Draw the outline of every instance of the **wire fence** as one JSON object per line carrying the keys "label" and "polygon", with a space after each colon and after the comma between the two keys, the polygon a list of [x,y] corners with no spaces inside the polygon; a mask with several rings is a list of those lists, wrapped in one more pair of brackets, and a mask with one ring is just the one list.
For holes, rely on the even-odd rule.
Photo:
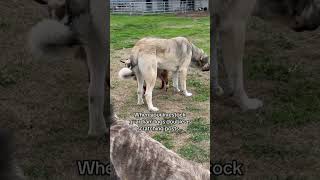
{"label": "wire fence", "polygon": [[110,5],[112,14],[127,14],[131,15],[140,14],[153,14],[174,13],[186,13],[191,11],[200,10],[207,10],[207,5],[199,1],[185,0],[174,0],[170,1],[163,1],[141,2],[130,2],[112,1],[111,1]]}

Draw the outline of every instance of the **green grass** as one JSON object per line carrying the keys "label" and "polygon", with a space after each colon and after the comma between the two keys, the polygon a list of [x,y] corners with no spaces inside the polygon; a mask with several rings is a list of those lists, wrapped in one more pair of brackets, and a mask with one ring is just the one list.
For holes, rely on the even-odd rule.
{"label": "green grass", "polygon": [[18,69],[16,68],[10,68],[7,66],[0,68],[0,86],[6,87],[13,84],[16,84],[16,80],[18,75]]}
{"label": "green grass", "polygon": [[185,111],[192,112],[197,112],[202,111],[202,109],[194,106],[191,105],[191,103],[189,107],[188,105],[185,109],[187,110]]}
{"label": "green grass", "polygon": [[209,100],[210,94],[210,87],[200,80],[197,79],[193,77],[190,77],[187,81],[187,85],[194,88],[194,90],[196,93],[196,94],[192,96],[192,97],[194,101],[203,102]]}
{"label": "green grass", "polygon": [[[299,39],[295,36],[288,36],[281,32],[264,32],[263,30],[259,29],[261,37],[258,41],[262,44],[256,44],[254,40],[247,44],[249,51],[246,52],[245,61],[246,62],[245,67],[248,79],[256,81],[260,83],[267,81],[273,82],[272,100],[266,104],[264,111],[259,113],[260,116],[271,124],[275,124],[286,127],[295,127],[304,125],[313,121],[317,121],[320,114],[319,108],[320,104],[319,92],[319,80],[316,78],[320,75],[316,72],[310,72],[310,65],[302,62],[291,61],[295,58],[286,53],[299,48],[298,43]],[[254,49],[250,49],[250,47],[254,47]],[[255,114],[252,118],[256,118]]]}
{"label": "green grass", "polygon": [[198,162],[205,162],[209,160],[209,152],[196,145],[190,143],[185,145],[178,150],[178,153],[188,160],[192,160]]}
{"label": "green grass", "polygon": [[189,124],[187,128],[187,132],[191,134],[191,140],[194,142],[200,142],[206,140],[210,140],[210,133],[209,135],[210,129],[210,124],[205,121],[204,119],[200,118],[196,118]]}
{"label": "green grass", "polygon": [[179,36],[183,36],[188,38],[195,43],[198,47],[203,48],[205,52],[209,54],[210,43],[210,26],[209,17],[193,18],[182,17],[178,17],[171,15],[144,16],[131,16],[111,15],[111,49],[132,48],[136,41],[144,37],[151,37],[170,38]]}
{"label": "green grass", "polygon": [[244,59],[252,63],[249,64],[249,78],[253,79],[254,80],[258,80],[260,79],[267,80],[282,81],[287,82],[291,79],[294,78],[301,77],[305,74],[303,74],[301,66],[298,64],[289,64],[285,63],[285,60],[279,60],[279,57],[274,57],[269,55],[263,54],[258,54],[260,55],[251,56]]}
{"label": "green grass", "polygon": [[172,149],[174,147],[173,143],[173,139],[172,135],[171,135],[167,133],[157,133],[159,134],[155,134],[153,137],[153,138],[161,143],[166,147],[169,149]]}

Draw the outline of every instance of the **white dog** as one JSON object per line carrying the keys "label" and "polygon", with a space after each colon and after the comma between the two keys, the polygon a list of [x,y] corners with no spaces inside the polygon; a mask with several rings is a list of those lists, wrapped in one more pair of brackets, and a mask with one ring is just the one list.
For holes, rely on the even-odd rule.
{"label": "white dog", "polygon": [[133,48],[130,58],[127,63],[132,68],[124,68],[119,71],[119,76],[124,79],[134,76],[137,78],[138,84],[138,88],[137,92],[138,96],[138,105],[143,104],[143,84],[146,83],[146,91],[145,96],[149,111],[158,111],[159,109],[153,106],[152,99],[152,92],[156,82],[157,74],[157,69],[161,69],[171,71],[173,72],[173,86],[177,92],[183,91],[181,92],[186,96],[192,96],[192,93],[188,92],[186,86],[186,82],[187,74],[190,63],[194,63],[204,71],[209,71],[209,57],[205,54],[203,50],[197,47],[186,38],[182,37],[178,37],[169,39],[151,38],[144,38],[138,41]]}

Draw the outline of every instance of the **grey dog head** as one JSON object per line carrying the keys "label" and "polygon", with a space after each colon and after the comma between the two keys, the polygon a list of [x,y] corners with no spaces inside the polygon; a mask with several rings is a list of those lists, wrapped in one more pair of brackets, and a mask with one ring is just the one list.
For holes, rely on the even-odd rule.
{"label": "grey dog head", "polygon": [[200,68],[201,68],[202,71],[209,71],[210,64],[209,63],[209,57],[202,49],[198,48],[197,47],[193,45],[193,51],[192,60],[191,60],[194,65]]}
{"label": "grey dog head", "polygon": [[271,19],[274,21],[280,20],[282,24],[285,24],[295,31],[300,32],[305,31],[309,31],[317,29],[320,24],[320,0],[258,0],[255,8],[254,15],[261,17],[265,19]]}

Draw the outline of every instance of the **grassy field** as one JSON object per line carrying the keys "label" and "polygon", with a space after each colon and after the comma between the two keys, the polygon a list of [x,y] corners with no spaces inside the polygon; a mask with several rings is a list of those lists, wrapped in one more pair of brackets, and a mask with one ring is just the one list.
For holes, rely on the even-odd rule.
{"label": "grassy field", "polygon": [[283,27],[270,24],[259,19],[253,18],[248,25],[248,34],[244,61],[246,82],[246,87],[250,96],[263,99],[265,105],[261,110],[250,112],[241,112],[237,106],[226,97],[218,98],[214,105],[215,116],[214,123],[216,136],[212,137],[214,156],[214,161],[225,161],[236,159],[245,164],[245,177],[249,179],[275,179],[293,179],[297,178],[308,179],[319,179],[320,165],[319,161],[320,139],[320,53],[320,40],[319,31],[302,33],[295,33]]}
{"label": "grassy field", "polygon": [[[209,26],[209,17],[181,17],[172,15],[158,16],[125,16],[111,15],[111,79],[112,83],[111,92],[117,115],[122,118],[128,120],[133,119],[134,112],[148,112],[146,105],[138,106],[136,91],[137,86],[134,80],[121,81],[117,76],[118,71],[124,66],[119,60],[129,58],[130,50],[134,45],[136,41],[144,37],[153,37],[170,38],[180,36],[186,37],[209,54],[210,43]],[[167,92],[159,90],[159,83],[157,83],[153,93],[153,101],[155,106],[159,108],[161,112],[172,113],[177,112],[181,113],[186,112],[186,120],[190,120],[190,123],[185,124],[178,126],[180,130],[173,132],[150,132],[149,134],[155,139],[160,141],[166,146],[186,158],[203,164],[209,168],[209,146],[210,142],[209,137],[209,73],[194,69],[191,69],[188,74],[187,88],[193,93],[193,97],[185,97],[178,93],[174,93],[171,86],[172,82],[169,75],[170,88]],[[174,120],[171,118],[163,118],[163,120]]]}

